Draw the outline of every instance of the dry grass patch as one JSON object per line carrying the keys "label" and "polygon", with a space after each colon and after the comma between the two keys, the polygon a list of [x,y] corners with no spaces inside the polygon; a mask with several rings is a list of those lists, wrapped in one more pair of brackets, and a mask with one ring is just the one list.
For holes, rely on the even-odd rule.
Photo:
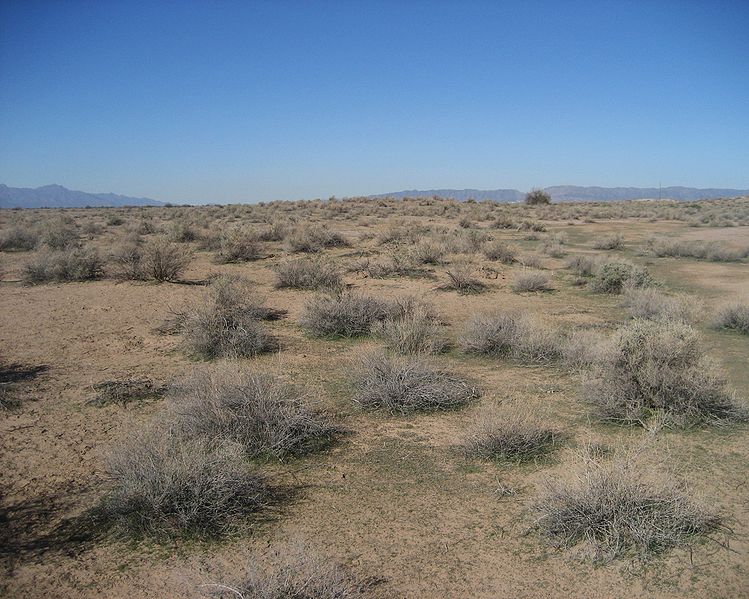
{"label": "dry grass patch", "polygon": [[133,401],[138,401],[153,397],[159,397],[165,393],[167,386],[156,382],[148,378],[130,378],[125,379],[106,381],[93,385],[94,395],[85,403],[101,407],[106,405],[115,404],[124,405]]}

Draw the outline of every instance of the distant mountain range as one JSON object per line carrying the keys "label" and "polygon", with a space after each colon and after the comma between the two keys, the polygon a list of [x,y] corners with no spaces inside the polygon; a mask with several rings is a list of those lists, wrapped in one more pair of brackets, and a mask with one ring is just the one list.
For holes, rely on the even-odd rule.
{"label": "distant mountain range", "polygon": [[151,205],[155,207],[164,203],[148,198],[138,198],[108,193],[101,193],[97,194],[71,190],[59,185],[49,185],[37,188],[15,188],[0,184],[0,208],[28,208],[57,207],[62,208],[94,206],[99,207],[135,206]]}
{"label": "distant mountain range", "polygon": [[[703,189],[684,187],[645,188],[629,187],[592,187],[570,186],[552,186],[544,189],[551,197],[553,201],[561,202],[572,201],[615,201],[659,198],[685,201],[749,195],[749,189]],[[408,190],[371,196],[373,198],[431,197],[436,196],[464,201],[470,199],[503,202],[519,202],[524,200],[525,193],[515,189],[478,190],[474,189],[435,189],[433,190]]]}

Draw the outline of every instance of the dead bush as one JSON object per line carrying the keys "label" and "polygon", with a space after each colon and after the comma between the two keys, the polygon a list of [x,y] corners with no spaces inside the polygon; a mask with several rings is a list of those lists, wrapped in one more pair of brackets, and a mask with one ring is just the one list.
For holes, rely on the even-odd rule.
{"label": "dead bush", "polygon": [[463,405],[479,396],[478,390],[465,380],[433,366],[419,357],[390,357],[380,352],[372,352],[361,357],[352,378],[356,392],[354,402],[365,409],[383,409],[391,413],[407,413],[415,411],[425,411],[455,408]]}
{"label": "dead bush", "polygon": [[571,257],[567,260],[566,267],[579,276],[592,276],[594,273],[597,266],[595,258],[587,255],[578,254]]}
{"label": "dead bush", "polygon": [[51,282],[89,281],[101,278],[104,273],[104,264],[96,251],[88,249],[79,249],[75,248],[63,250],[45,250],[39,252],[24,265],[23,272],[23,279],[26,284],[33,285]]}
{"label": "dead bush", "polygon": [[376,333],[384,339],[388,348],[400,354],[432,354],[439,353],[445,349],[447,342],[441,331],[438,316],[432,306],[413,297],[406,297],[395,300],[392,304],[387,317],[382,322],[374,324]]}
{"label": "dead bush", "polygon": [[307,453],[324,447],[341,431],[328,416],[312,409],[304,395],[295,388],[270,375],[252,373],[231,364],[215,369],[199,369],[175,387],[170,407],[173,423],[171,428],[186,438],[201,438],[238,443],[250,457],[269,456],[277,458]]}
{"label": "dead bush", "polygon": [[721,306],[712,322],[713,328],[720,329],[728,329],[736,331],[743,334],[749,334],[749,302],[744,302],[736,301]]}
{"label": "dead bush", "polygon": [[344,292],[333,295],[316,297],[307,302],[300,320],[300,326],[309,334],[315,337],[355,337],[369,334],[374,324],[385,319],[389,312],[387,303],[377,299],[348,292]]}
{"label": "dead bush", "polygon": [[217,444],[204,439],[184,441],[167,430],[149,429],[143,433],[134,433],[132,437],[111,450],[107,460],[107,470],[112,490],[99,506],[98,512],[117,534],[124,537],[152,537],[162,539],[179,536],[216,537],[232,532],[240,527],[243,519],[262,508],[268,502],[270,491],[261,475],[253,471],[247,462],[242,447],[236,444]]}
{"label": "dead bush", "polygon": [[331,262],[323,260],[310,258],[300,258],[277,265],[274,269],[277,277],[276,288],[310,289],[326,289],[337,290],[343,288],[342,276],[340,272]]}
{"label": "dead bush", "polygon": [[58,218],[44,222],[41,227],[41,242],[52,250],[68,250],[78,245],[78,232],[74,222],[71,218]]}
{"label": "dead bush", "polygon": [[519,463],[537,460],[546,456],[554,450],[560,439],[560,432],[545,425],[528,409],[515,405],[485,411],[479,415],[473,424],[464,443],[464,448],[468,455],[495,460]]}
{"label": "dead bush", "polygon": [[672,425],[683,426],[706,422],[742,421],[747,419],[747,410],[735,402],[712,363],[704,354],[696,331],[682,322],[638,319],[622,327],[616,334],[606,359],[595,365],[583,389],[583,397],[591,403],[599,416],[603,419],[628,423],[645,423],[651,416],[658,415]]}
{"label": "dead bush", "polygon": [[460,347],[467,353],[501,356],[538,363],[543,363],[558,359],[562,350],[562,338],[557,330],[539,318],[524,312],[511,312],[496,314],[478,314],[468,321],[459,340]]}
{"label": "dead bush", "polygon": [[247,281],[239,277],[225,275],[214,278],[203,300],[187,310],[182,323],[182,331],[186,353],[202,359],[212,359],[226,357],[249,357],[275,350],[279,347],[277,340],[266,331],[260,320],[274,319],[279,313],[263,306],[262,299],[255,294]]}
{"label": "dead bush", "polygon": [[286,242],[290,251],[296,252],[313,253],[320,251],[324,248],[339,247],[345,247],[350,244],[341,234],[319,226],[304,226],[296,229],[286,235]]}
{"label": "dead bush", "polygon": [[555,547],[570,548],[582,543],[590,550],[595,561],[606,562],[629,555],[644,559],[676,547],[686,545],[720,527],[721,518],[694,503],[687,488],[681,483],[664,476],[648,476],[650,469],[633,461],[602,462],[587,459],[574,482],[549,482],[545,491],[534,506],[539,518],[537,524],[546,540]]}
{"label": "dead bush", "polygon": [[549,275],[540,271],[524,270],[513,277],[512,288],[515,292],[532,292],[547,291],[551,290]]}
{"label": "dead bush", "polygon": [[160,282],[178,280],[192,260],[192,253],[179,245],[162,238],[157,238],[145,244],[142,249],[139,267],[141,274],[139,278],[150,279]]}

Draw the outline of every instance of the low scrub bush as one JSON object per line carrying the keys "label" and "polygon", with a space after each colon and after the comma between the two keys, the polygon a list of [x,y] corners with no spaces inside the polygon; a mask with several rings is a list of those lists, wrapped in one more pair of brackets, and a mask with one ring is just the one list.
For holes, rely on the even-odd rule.
{"label": "low scrub bush", "polygon": [[562,350],[562,338],[559,331],[542,320],[525,312],[512,312],[496,314],[478,314],[468,321],[459,340],[460,347],[467,353],[498,356],[505,356],[515,359],[539,363],[548,362],[559,358]]}
{"label": "low scrub bush", "polygon": [[239,263],[253,261],[262,258],[262,253],[258,240],[253,232],[237,228],[221,235],[219,243],[219,249],[215,257],[215,261],[220,264]]}
{"label": "low scrub bush", "polygon": [[480,293],[488,287],[475,276],[475,270],[468,264],[463,265],[459,264],[446,271],[447,281],[438,288],[445,290],[454,290],[461,294],[471,294]]}
{"label": "low scrub bush", "polygon": [[560,439],[560,432],[545,425],[526,408],[511,406],[484,412],[475,420],[464,444],[465,451],[470,455],[488,459],[518,463],[531,461],[544,457],[554,450]]}
{"label": "low scrub bush", "polygon": [[721,518],[696,504],[683,484],[662,476],[648,476],[649,469],[633,461],[600,462],[587,459],[574,482],[550,482],[534,507],[538,517],[538,527],[547,541],[555,547],[570,548],[582,543],[591,551],[594,561],[605,562],[629,555],[642,559],[646,559],[675,547],[684,546],[714,531],[720,526]]}
{"label": "low scrub bush", "polygon": [[484,249],[484,254],[486,258],[490,260],[499,261],[504,264],[513,264],[516,260],[517,250],[505,242],[497,240],[488,244]]}
{"label": "low scrub bush", "polygon": [[60,218],[44,222],[41,227],[41,242],[49,248],[53,250],[68,250],[78,245],[78,232],[73,220],[68,218]]}
{"label": "low scrub bush", "polygon": [[345,568],[312,552],[305,547],[291,545],[275,549],[263,565],[254,559],[249,565],[242,579],[226,583],[202,585],[212,591],[211,596],[229,599],[309,599],[356,599],[370,596],[370,591],[379,581],[374,578],[358,578]]}
{"label": "low scrub bush", "polygon": [[659,415],[671,424],[682,426],[707,422],[743,421],[747,419],[747,410],[735,402],[712,363],[704,354],[696,331],[682,322],[638,319],[622,327],[616,334],[606,359],[596,364],[583,389],[583,394],[603,419],[628,423],[644,423],[652,416]]}
{"label": "low scrub bush", "polygon": [[599,332],[592,330],[580,329],[572,332],[563,340],[561,350],[563,362],[567,365],[574,368],[588,368],[606,359],[610,348],[610,341],[607,336]]}
{"label": "low scrub bush", "polygon": [[648,249],[657,257],[687,257],[718,262],[727,262],[740,261],[749,256],[749,247],[741,249],[731,248],[716,242],[694,241],[671,239],[651,239],[648,243]]}
{"label": "low scrub bush", "polygon": [[376,333],[384,339],[388,348],[400,354],[432,354],[439,353],[446,347],[447,343],[440,329],[440,323],[434,308],[430,305],[410,296],[393,302],[388,315],[382,322],[374,324]]}
{"label": "low scrub bush", "polygon": [[475,387],[465,380],[443,370],[436,368],[419,357],[389,357],[380,351],[364,355],[359,362],[353,376],[353,383],[356,390],[354,401],[364,409],[382,409],[392,413],[407,413],[417,411],[426,411],[459,407],[478,397],[479,393]]}
{"label": "low scrub bush", "polygon": [[620,294],[627,288],[637,288],[655,286],[655,282],[645,268],[625,261],[608,261],[599,265],[594,274],[594,277],[591,283],[591,288],[594,292],[599,293]]}
{"label": "low scrub bush", "polygon": [[325,248],[338,247],[345,247],[351,244],[340,234],[323,227],[317,226],[307,226],[298,228],[286,235],[286,242],[290,250],[294,252],[315,253]]}
{"label": "low scrub bush", "polygon": [[614,234],[608,235],[594,240],[592,246],[594,249],[605,250],[620,250],[624,248],[624,238],[619,232]]}
{"label": "low scrub bush", "polygon": [[35,229],[29,228],[25,228],[18,226],[14,226],[0,233],[0,251],[30,251],[34,249],[39,242],[39,234]]}
{"label": "low scrub bush", "polygon": [[[158,282],[175,281],[182,275],[192,260],[192,253],[179,245],[162,238],[158,238],[145,244],[139,252],[123,255],[125,262],[130,264],[127,268],[121,261],[120,268],[122,273],[129,272],[133,279],[154,280]],[[129,249],[132,253],[132,244]]]}
{"label": "low scrub bush", "polygon": [[318,259],[307,258],[291,260],[278,265],[274,268],[277,277],[276,288],[311,289],[328,289],[335,290],[343,288],[342,276],[339,270],[330,262]]}
{"label": "low scrub bush", "polygon": [[632,318],[639,318],[655,320],[671,320],[680,322],[689,323],[695,319],[699,306],[696,301],[685,295],[670,296],[665,294],[657,288],[629,288],[624,290],[623,299],[623,304]]}
{"label": "low scrub bush", "polygon": [[234,444],[217,444],[204,439],[184,441],[167,430],[148,429],[145,433],[138,433],[111,450],[107,460],[107,470],[112,491],[102,502],[97,510],[105,522],[111,525],[116,533],[124,537],[152,537],[163,539],[180,536],[217,537],[233,532],[241,526],[242,520],[267,504],[270,492],[264,478],[250,467],[241,446]]}
{"label": "low scrub bush", "polygon": [[713,327],[719,329],[730,329],[745,334],[749,334],[749,302],[741,302],[738,301],[726,304],[720,307],[712,323]]}
{"label": "low scrub bush", "polygon": [[89,281],[101,278],[104,273],[104,263],[96,251],[86,249],[68,249],[60,250],[39,251],[23,268],[23,279],[26,284],[34,285],[51,282]]}
{"label": "low scrub bush", "polygon": [[579,276],[592,276],[596,270],[597,264],[596,260],[594,257],[581,254],[578,254],[571,257],[567,260],[566,267]]}
{"label": "low scrub bush", "polygon": [[160,384],[148,378],[130,378],[126,379],[105,381],[92,386],[95,393],[96,394],[87,401],[88,404],[101,407],[112,404],[117,404],[124,405],[133,401],[138,401],[153,397],[158,397],[164,394],[167,388],[166,385]]}
{"label": "low scrub bush", "polygon": [[336,295],[316,297],[307,302],[300,320],[301,327],[309,334],[315,337],[355,337],[369,334],[374,324],[385,319],[389,312],[389,307],[387,303],[377,299],[348,292],[344,292]]}
{"label": "low scrub bush", "polygon": [[172,429],[186,438],[238,443],[249,457],[271,456],[277,458],[307,453],[326,446],[340,431],[330,418],[310,407],[306,398],[295,388],[270,375],[252,373],[232,365],[214,369],[200,369],[175,387],[171,404]]}
{"label": "low scrub bush", "polygon": [[248,357],[275,350],[278,346],[277,340],[267,332],[259,321],[277,318],[279,313],[269,308],[262,306],[260,298],[256,297],[248,283],[244,279],[224,275],[214,278],[204,299],[185,313],[181,328],[187,353],[202,359],[211,359],[225,357]]}
{"label": "low scrub bush", "polygon": [[551,290],[549,274],[539,271],[525,270],[516,274],[513,279],[512,288],[516,292],[532,292],[547,291]]}

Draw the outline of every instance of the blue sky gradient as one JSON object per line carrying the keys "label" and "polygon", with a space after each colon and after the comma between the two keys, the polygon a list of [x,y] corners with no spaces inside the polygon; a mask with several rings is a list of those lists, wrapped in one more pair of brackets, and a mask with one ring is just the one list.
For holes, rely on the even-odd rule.
{"label": "blue sky gradient", "polygon": [[749,188],[749,2],[523,1],[519,2],[315,1],[233,2],[21,1],[0,1],[0,181],[12,186],[36,186],[55,182],[74,189],[151,197],[167,201],[226,202],[361,195],[411,188],[527,188],[554,184],[723,187]]}

